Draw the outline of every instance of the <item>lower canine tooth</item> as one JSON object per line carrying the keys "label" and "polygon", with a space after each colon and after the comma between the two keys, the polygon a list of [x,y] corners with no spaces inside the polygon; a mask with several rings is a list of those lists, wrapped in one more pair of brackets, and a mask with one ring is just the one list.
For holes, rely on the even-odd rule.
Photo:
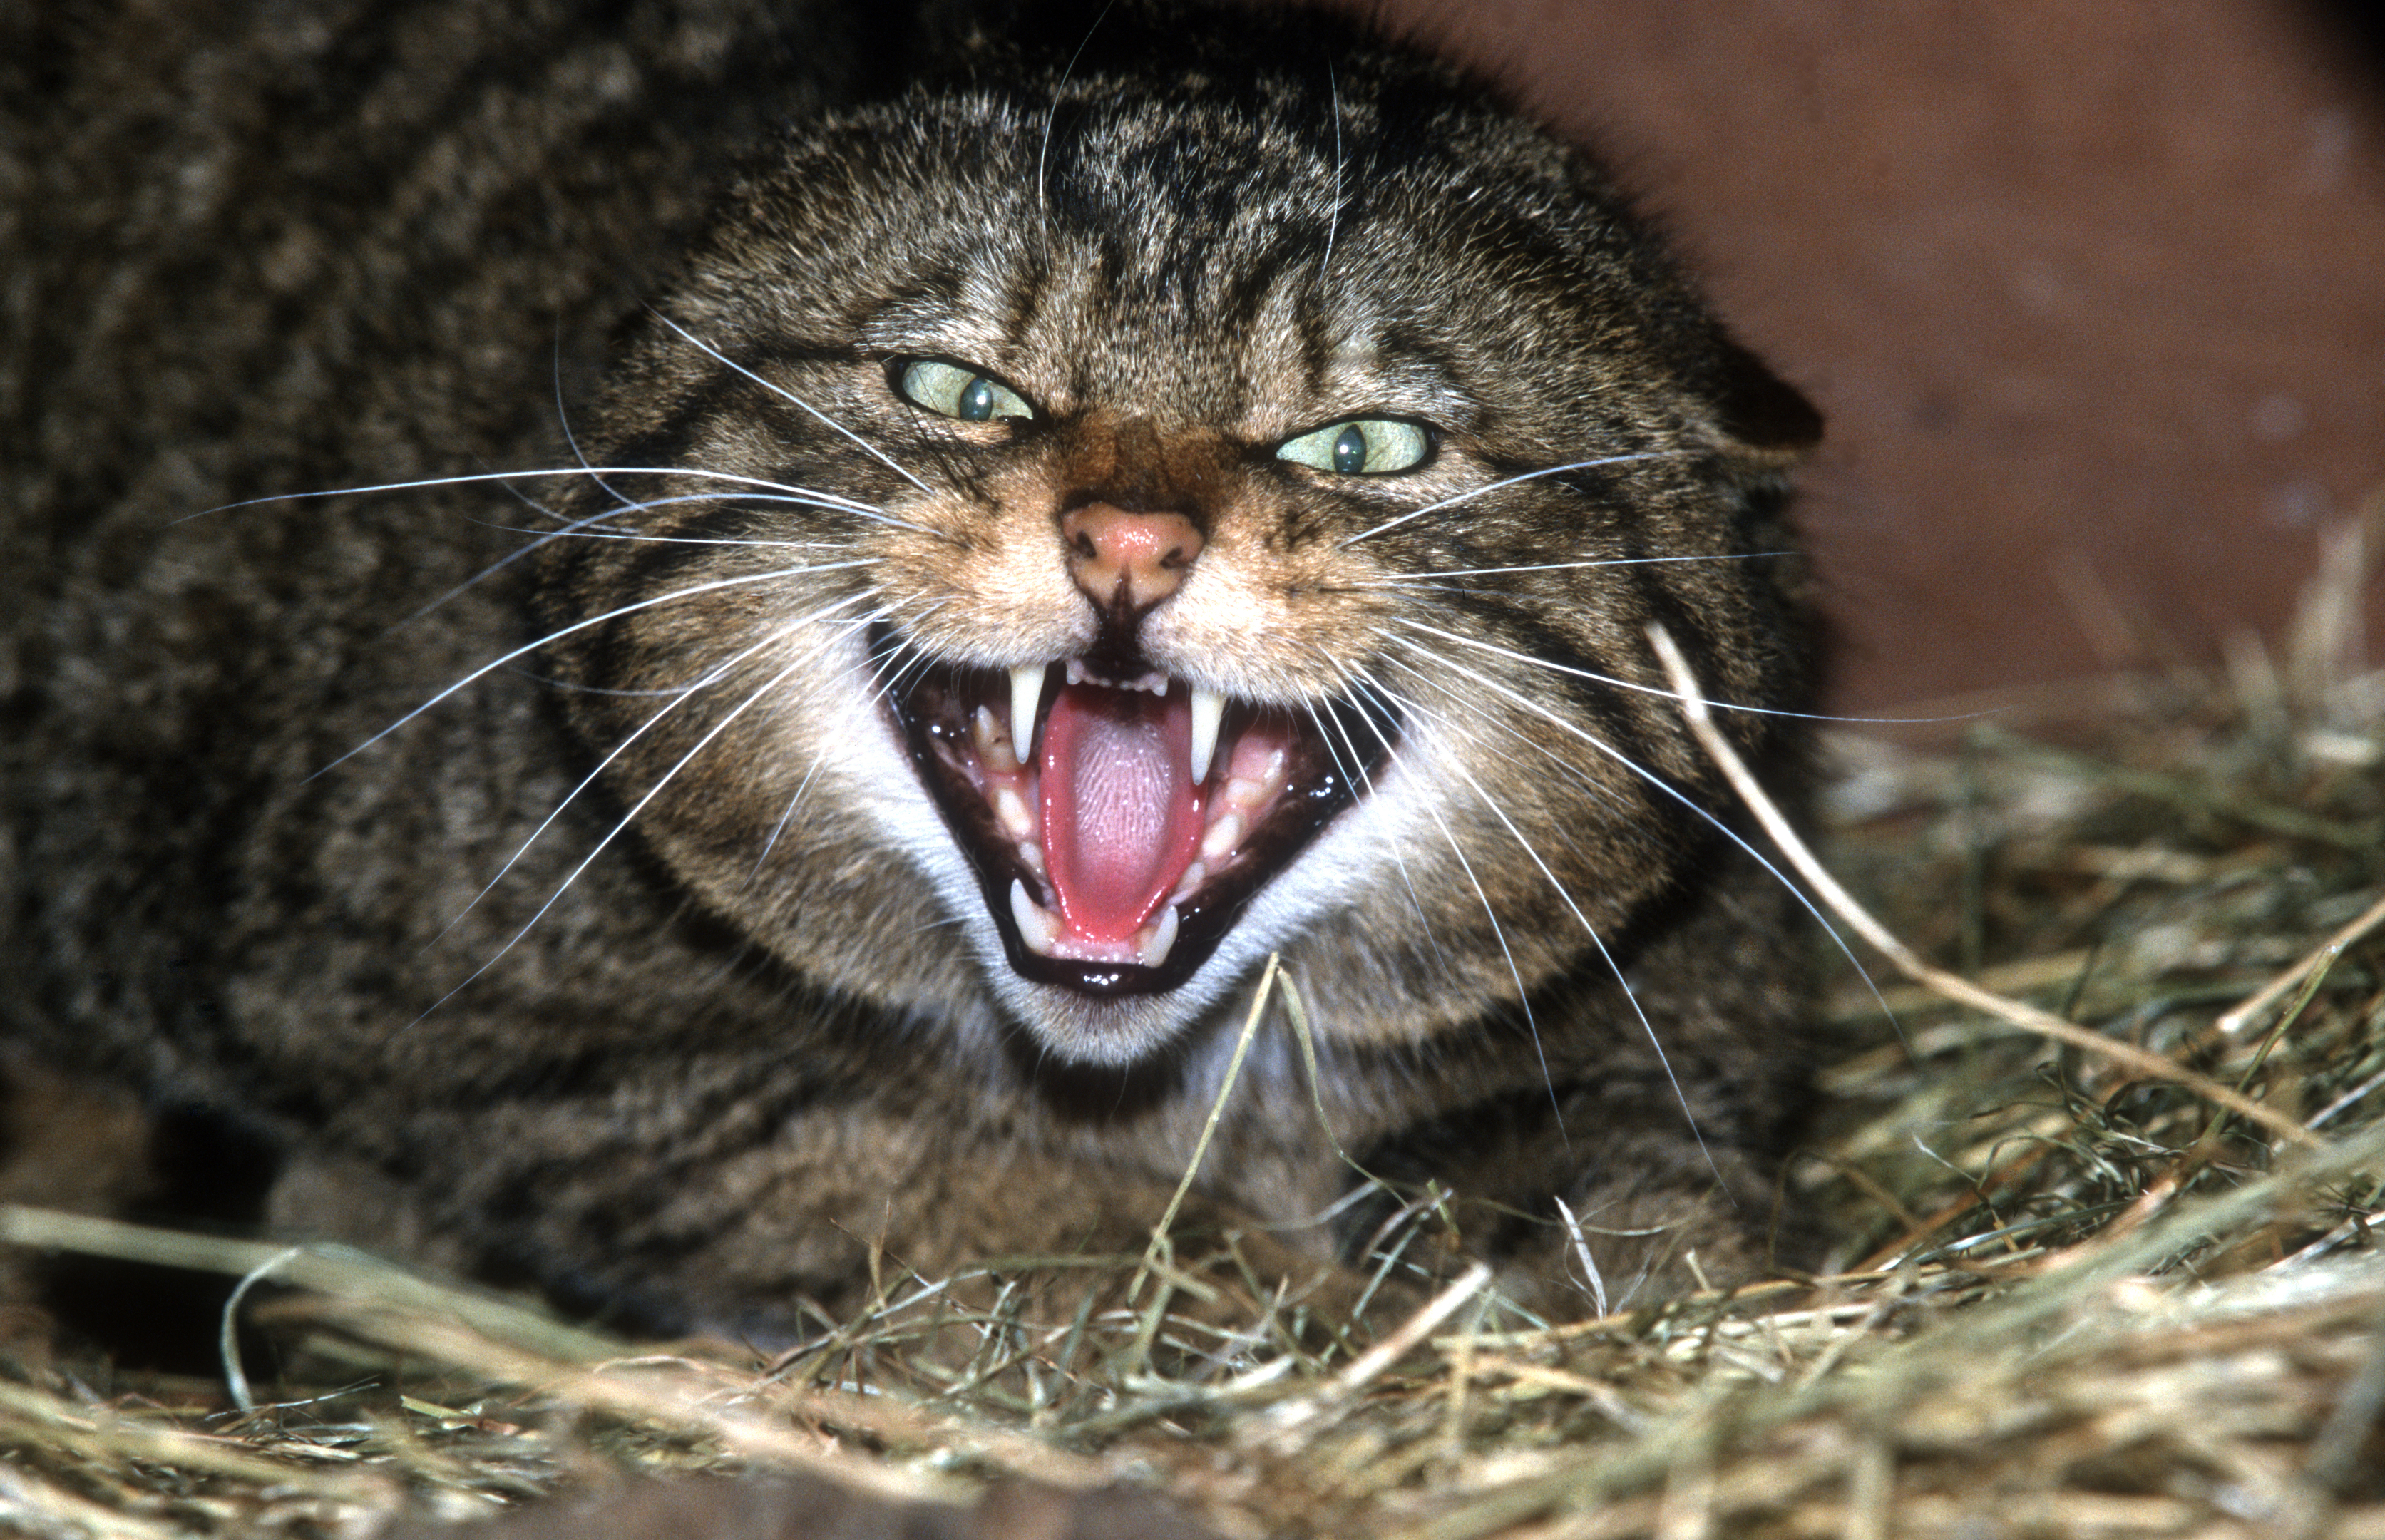
{"label": "lower canine tooth", "polygon": [[[1060,924],[1058,918],[1044,910],[1030,897],[1022,881],[1014,879],[1009,896],[1014,920],[1028,949],[1040,955],[1049,956]],[[1168,927],[1172,943],[1173,921]]]}
{"label": "lower canine tooth", "polygon": [[1179,916],[1175,905],[1169,904],[1162,908],[1156,921],[1136,933],[1137,960],[1143,967],[1156,968],[1165,962],[1177,937],[1179,927]]}

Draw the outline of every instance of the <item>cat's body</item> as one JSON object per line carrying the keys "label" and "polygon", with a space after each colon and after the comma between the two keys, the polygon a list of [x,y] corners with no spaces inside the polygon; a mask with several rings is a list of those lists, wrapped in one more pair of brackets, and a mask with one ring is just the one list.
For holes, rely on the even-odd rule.
{"label": "cat's body", "polygon": [[[1317,1029],[1331,1134],[1371,1169],[1519,1210],[1468,1233],[1554,1281],[1563,1197],[1623,1275],[1693,1244],[1728,1268],[1771,1219],[1767,1162],[1803,1070],[1788,896],[1690,806],[1729,814],[1652,670],[1642,627],[1662,620],[1722,701],[1795,709],[1806,683],[1778,474],[1813,431],[1803,407],[1727,341],[1592,169],[1441,70],[1325,21],[1071,8],[990,40],[960,18],[793,5],[490,8],[435,1],[232,15],[26,8],[10,21],[6,437],[6,1030],[49,1054],[238,1120],[289,1152],[281,1220],[539,1283],[666,1324],[792,1331],[800,1298],[849,1299],[877,1242],[907,1267],[1133,1245],[1188,1161],[1262,961],[1279,951]],[[1261,1034],[1204,1167],[1199,1213],[1286,1227],[1327,1210],[1349,1185],[1279,1013]],[[1795,733],[1744,713],[1732,725],[1793,789]],[[557,474],[370,492],[343,489],[541,469]],[[895,91],[923,59],[943,83]]]}

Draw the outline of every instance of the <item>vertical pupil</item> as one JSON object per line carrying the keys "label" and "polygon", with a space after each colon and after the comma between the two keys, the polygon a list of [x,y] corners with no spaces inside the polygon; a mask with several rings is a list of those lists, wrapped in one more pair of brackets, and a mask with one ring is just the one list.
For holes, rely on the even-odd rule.
{"label": "vertical pupil", "polygon": [[972,379],[959,395],[957,415],[962,420],[983,421],[993,419],[995,403],[993,386],[986,378],[980,376]]}
{"label": "vertical pupil", "polygon": [[1364,432],[1354,423],[1342,429],[1332,443],[1332,467],[1338,474],[1356,474],[1364,470],[1367,457],[1367,446]]}

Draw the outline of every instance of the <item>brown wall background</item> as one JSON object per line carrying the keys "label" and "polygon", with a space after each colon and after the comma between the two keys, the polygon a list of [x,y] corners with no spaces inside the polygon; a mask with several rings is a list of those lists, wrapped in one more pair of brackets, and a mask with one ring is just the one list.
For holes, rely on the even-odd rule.
{"label": "brown wall background", "polygon": [[2316,559],[2318,532],[2385,484],[2385,116],[2366,58],[2313,7],[2282,0],[2001,0],[1993,6],[1857,0],[1391,0],[1384,12],[1508,82],[1558,127],[1595,143],[1672,231],[1742,335],[1819,405],[1830,425],[1802,507],[1839,640],[1837,704],[1854,711],[2067,678],[2175,656],[2211,657],[2226,633],[2252,626],[2274,640]]}

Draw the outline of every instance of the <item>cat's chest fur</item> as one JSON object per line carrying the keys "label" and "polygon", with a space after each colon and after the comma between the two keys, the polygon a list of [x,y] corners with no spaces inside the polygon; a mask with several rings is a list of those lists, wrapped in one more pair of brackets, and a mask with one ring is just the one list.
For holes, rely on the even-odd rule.
{"label": "cat's chest fur", "polygon": [[[776,1328],[858,1282],[871,1235],[922,1268],[1131,1238],[1190,1154],[1257,972],[1278,955],[1318,1034],[1326,1135],[1280,1014],[1268,1021],[1201,1186],[1218,1220],[1298,1221],[1347,1185],[1336,1138],[1394,1183],[1436,1181],[1524,1215],[1492,1248],[1544,1268],[1556,1197],[1655,1260],[1749,1232],[1795,1069],[1796,945],[1648,663],[1649,621],[1681,637],[1717,698],[1780,710],[1803,702],[1806,665],[1777,505],[1811,415],[1727,338],[1592,167],[1437,66],[1315,18],[1157,7],[696,8],[479,10],[435,2],[172,26],[75,6],[25,44],[54,62],[15,135],[7,557],[34,577],[8,628],[11,1033],[246,1121],[293,1152],[286,1217],[325,1218],[328,1171],[377,1185],[441,1251],[677,1322]],[[1786,718],[1742,716],[1743,738],[1794,781]]]}

